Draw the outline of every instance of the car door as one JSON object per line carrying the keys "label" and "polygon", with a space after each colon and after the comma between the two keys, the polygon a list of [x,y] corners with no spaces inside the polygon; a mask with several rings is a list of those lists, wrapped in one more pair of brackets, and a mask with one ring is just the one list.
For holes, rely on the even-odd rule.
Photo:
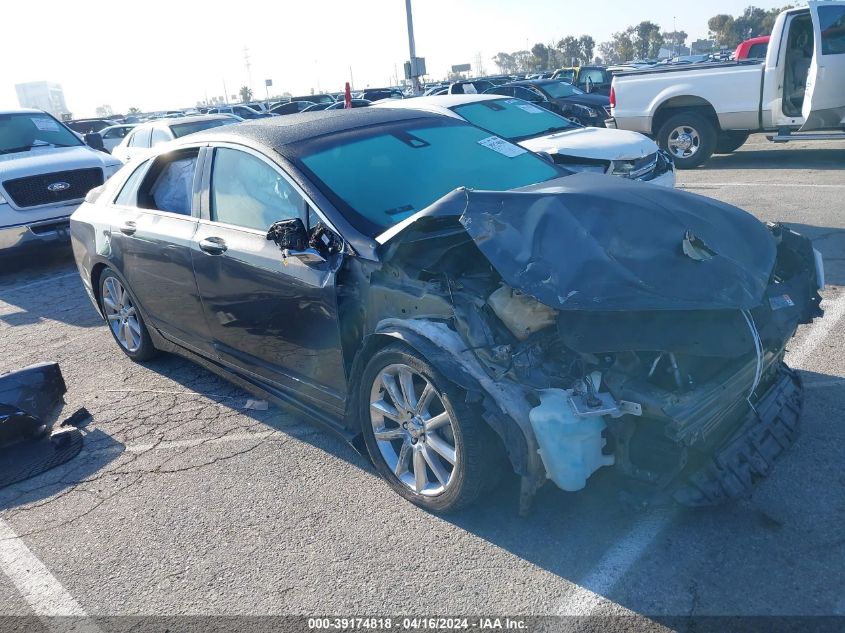
{"label": "car door", "polygon": [[214,355],[192,268],[191,245],[198,223],[198,198],[199,182],[196,178],[200,147],[186,147],[143,162],[129,178],[113,204],[110,244],[111,257],[141,306],[148,321],[168,338],[200,353]]}
{"label": "car door", "polygon": [[813,24],[814,38],[814,51],[806,85],[806,90],[802,110],[802,114],[805,120],[802,130],[807,130],[831,128],[838,129],[845,126],[845,2],[837,2],[810,0],[808,4]]}
{"label": "car door", "polygon": [[105,149],[111,153],[121,142],[126,135],[132,128],[124,126],[116,126],[102,133],[103,142]]}
{"label": "car door", "polygon": [[342,255],[338,254],[321,263],[305,263],[292,257],[284,259],[279,247],[267,238],[268,229],[275,221],[299,218],[306,224],[315,224],[314,208],[301,191],[279,167],[261,154],[241,146],[221,144],[209,153],[206,169],[207,194],[203,196],[203,217],[192,244],[193,265],[215,351],[223,361],[265,381],[309,399],[315,405],[340,411],[345,397],[346,385],[341,349],[334,280]]}
{"label": "car door", "polygon": [[133,130],[125,145],[120,144],[120,155],[117,156],[124,162],[128,162],[135,157],[139,155],[144,154],[149,150],[152,130],[151,126]]}

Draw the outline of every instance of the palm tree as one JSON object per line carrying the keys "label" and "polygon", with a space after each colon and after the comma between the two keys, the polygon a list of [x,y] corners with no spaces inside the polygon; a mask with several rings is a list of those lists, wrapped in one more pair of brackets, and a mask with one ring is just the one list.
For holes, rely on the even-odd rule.
{"label": "palm tree", "polygon": [[242,86],[239,91],[239,93],[242,103],[246,103],[252,100],[253,93],[251,88],[247,86]]}

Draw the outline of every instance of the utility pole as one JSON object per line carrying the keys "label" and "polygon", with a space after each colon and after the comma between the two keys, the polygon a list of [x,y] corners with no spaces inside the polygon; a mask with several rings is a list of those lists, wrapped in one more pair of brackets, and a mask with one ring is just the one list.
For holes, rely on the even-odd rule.
{"label": "utility pole", "polygon": [[248,78],[248,88],[252,91],[252,84],[251,67],[250,56],[248,47],[245,46],[243,49],[243,56],[247,72]]}
{"label": "utility pole", "polygon": [[410,72],[414,96],[421,93],[419,78],[417,74],[417,69],[415,43],[411,3],[411,0],[405,0],[410,59]]}
{"label": "utility pole", "polygon": [[676,16],[673,16],[673,57],[677,56],[679,52],[676,52],[677,48],[677,35],[676,20]]}

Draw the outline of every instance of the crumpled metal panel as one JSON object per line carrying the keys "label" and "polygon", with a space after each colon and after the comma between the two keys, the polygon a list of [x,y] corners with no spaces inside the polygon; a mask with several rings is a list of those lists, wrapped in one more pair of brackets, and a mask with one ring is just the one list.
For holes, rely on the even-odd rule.
{"label": "crumpled metal panel", "polygon": [[[693,310],[750,309],[762,302],[776,257],[776,242],[770,231],[752,215],[724,203],[684,192],[590,174],[577,174],[554,182],[556,186],[544,188],[540,185],[513,192],[465,191],[466,203],[459,220],[481,251],[508,284],[558,310],[620,311],[637,310]],[[709,255],[706,259],[689,257],[683,250],[692,235],[699,250]]]}

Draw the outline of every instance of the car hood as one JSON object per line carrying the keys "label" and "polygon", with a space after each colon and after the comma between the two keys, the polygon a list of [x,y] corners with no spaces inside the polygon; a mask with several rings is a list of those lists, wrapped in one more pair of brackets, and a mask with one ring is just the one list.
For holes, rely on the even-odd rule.
{"label": "car hood", "polygon": [[54,172],[96,167],[100,168],[121,165],[119,161],[107,154],[94,150],[87,146],[77,146],[64,148],[47,147],[34,149],[29,151],[0,155],[0,170],[5,180]]}
{"label": "car hood", "polygon": [[533,152],[541,151],[553,154],[558,153],[582,158],[604,160],[633,160],[653,154],[658,150],[656,143],[647,137],[637,132],[592,127],[586,128],[575,127],[569,130],[545,136],[537,137],[520,141],[519,145]]}
{"label": "car hood", "polygon": [[460,189],[449,194],[377,239],[383,244],[424,239],[428,224],[458,223],[508,285],[557,310],[621,311],[632,310],[690,310],[749,309],[761,304],[776,259],[776,242],[766,226],[749,214],[733,206],[693,194],[607,176],[581,173],[509,192],[495,192]]}

